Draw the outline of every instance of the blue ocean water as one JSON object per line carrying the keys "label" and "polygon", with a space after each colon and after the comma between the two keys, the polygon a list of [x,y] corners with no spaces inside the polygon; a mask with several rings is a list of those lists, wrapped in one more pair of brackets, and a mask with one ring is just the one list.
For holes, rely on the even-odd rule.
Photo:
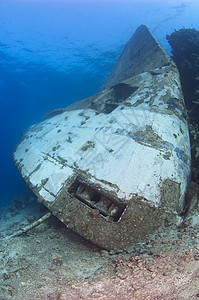
{"label": "blue ocean water", "polygon": [[11,0],[0,0],[0,101],[1,107],[0,114],[0,126],[1,130],[0,139],[1,150],[0,161],[1,165],[0,180],[0,206],[9,204],[14,196],[20,193],[26,186],[12,160],[12,153],[15,147],[28,127],[35,123],[42,121],[42,117],[51,110],[58,108],[65,107],[73,102],[89,96],[98,91],[111,70],[122,49],[137,27],[142,24],[146,24],[168,53],[171,52],[165,36],[179,28],[194,28],[199,29],[199,2],[195,0],[186,1],[176,0],[172,1],[156,0],[106,0]]}

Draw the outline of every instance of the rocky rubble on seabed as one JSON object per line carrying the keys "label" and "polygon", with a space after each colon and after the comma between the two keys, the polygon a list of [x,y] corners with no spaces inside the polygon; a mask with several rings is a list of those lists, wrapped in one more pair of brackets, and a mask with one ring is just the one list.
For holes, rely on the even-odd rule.
{"label": "rocky rubble on seabed", "polygon": [[168,299],[199,299],[199,218],[198,213],[199,207],[198,203],[181,225],[177,227],[173,224],[169,224],[165,229],[149,236],[144,240],[134,245],[128,251],[116,253],[103,250],[85,240],[67,228],[59,221],[54,216],[25,235],[5,240],[5,236],[10,235],[16,230],[27,225],[38,216],[38,211],[45,209],[42,205],[36,203],[36,199],[31,201],[23,210],[6,208],[0,211],[0,235],[1,239],[0,248],[0,300],[14,299],[19,300],[45,300],[99,299]]}

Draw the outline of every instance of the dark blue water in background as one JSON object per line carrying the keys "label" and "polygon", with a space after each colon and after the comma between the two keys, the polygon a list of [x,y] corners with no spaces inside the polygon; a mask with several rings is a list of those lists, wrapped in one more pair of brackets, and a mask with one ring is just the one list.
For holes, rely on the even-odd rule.
{"label": "dark blue water in background", "polygon": [[142,24],[148,25],[152,32],[168,53],[170,49],[165,37],[176,29],[189,27],[199,29],[199,1],[195,0],[189,1],[160,1],[134,0],[118,1],[82,0],[77,1],[35,0],[0,0],[0,126],[1,130],[0,139],[0,206],[9,204],[14,196],[20,193],[26,186],[12,160],[12,153],[16,145],[27,128],[33,124],[42,121],[42,116],[54,109],[64,107],[76,101],[89,96],[98,91],[113,66],[123,47],[138,26]]}

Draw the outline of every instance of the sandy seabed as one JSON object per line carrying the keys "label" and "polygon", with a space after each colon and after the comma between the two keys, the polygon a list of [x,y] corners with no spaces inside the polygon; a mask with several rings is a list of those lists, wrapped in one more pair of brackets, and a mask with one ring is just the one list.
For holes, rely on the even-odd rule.
{"label": "sandy seabed", "polygon": [[134,299],[138,300],[153,299],[179,300],[184,299],[199,299],[199,209],[198,204],[180,227],[171,225],[160,231],[149,236],[144,240],[134,245],[128,251],[116,253],[104,250],[88,242],[67,228],[58,220],[52,216],[44,223],[33,229],[26,234],[10,239],[4,238],[46,213],[45,209],[32,199],[26,206],[19,209],[4,208],[0,209],[0,300],[14,299],[19,300],[42,300],[49,299],[53,300],[94,299],[105,299],[109,300]]}

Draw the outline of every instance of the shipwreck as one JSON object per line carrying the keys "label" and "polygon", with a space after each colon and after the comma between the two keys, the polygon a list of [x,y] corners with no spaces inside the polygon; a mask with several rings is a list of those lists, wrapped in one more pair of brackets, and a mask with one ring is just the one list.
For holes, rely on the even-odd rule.
{"label": "shipwreck", "polygon": [[186,110],[177,67],[145,25],[141,25],[135,32],[125,47],[108,78],[102,87],[99,93],[75,103],[64,109],[56,110],[41,123],[30,127],[14,151],[14,160],[22,176],[41,202],[59,219],[69,228],[88,240],[106,249],[124,249],[157,229],[170,223],[178,223],[181,218],[180,214],[183,210],[185,193],[190,180],[190,168],[191,160],[189,135]]}

